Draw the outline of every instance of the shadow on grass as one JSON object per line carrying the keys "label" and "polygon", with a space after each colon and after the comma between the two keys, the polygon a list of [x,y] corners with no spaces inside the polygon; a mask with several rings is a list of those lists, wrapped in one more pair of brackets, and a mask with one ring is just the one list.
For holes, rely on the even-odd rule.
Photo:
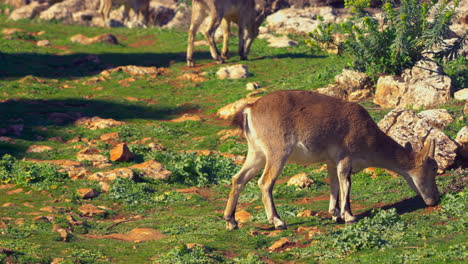
{"label": "shadow on grass", "polygon": [[[386,210],[393,208],[395,208],[398,214],[401,214],[410,213],[417,210],[422,209],[427,207],[423,200],[420,196],[413,196],[415,197],[408,198],[400,201],[396,203],[391,204],[380,207],[381,209]],[[358,220],[362,219],[362,218],[371,216],[371,213],[374,208],[361,213],[356,216]]]}

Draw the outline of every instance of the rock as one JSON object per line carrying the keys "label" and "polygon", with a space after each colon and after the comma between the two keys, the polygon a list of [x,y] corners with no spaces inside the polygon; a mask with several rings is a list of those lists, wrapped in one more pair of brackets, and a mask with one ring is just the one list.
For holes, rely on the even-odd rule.
{"label": "rock", "polygon": [[217,72],[216,74],[219,79],[236,79],[247,78],[249,74],[247,66],[242,64],[236,64],[238,65],[234,65],[220,68]]}
{"label": "rock", "polygon": [[233,103],[227,105],[221,108],[217,111],[217,116],[218,116],[222,119],[229,119],[233,117],[237,112],[244,108],[247,104],[251,104],[261,98],[259,97],[253,97],[251,98],[243,98]]}
{"label": "rock", "polygon": [[107,212],[92,204],[84,204],[78,208],[78,211],[82,214],[80,215],[88,217],[99,216],[104,216],[108,213]]}
{"label": "rock", "polygon": [[121,126],[125,124],[125,122],[117,121],[113,119],[103,119],[97,116],[90,118],[88,117],[84,117],[79,119],[74,122],[74,124],[78,126],[82,126],[91,130],[94,130],[108,128],[119,126]]}
{"label": "rock", "polygon": [[325,23],[339,23],[344,21],[350,15],[344,14],[337,17],[336,10],[330,7],[309,7],[304,9],[294,8],[288,8],[280,10],[277,12],[270,15],[266,18],[266,26],[269,31],[284,35],[291,34],[295,34],[306,35],[310,32],[314,31],[321,22],[318,18],[318,16],[323,17]]}
{"label": "rock", "polygon": [[28,5],[23,6],[14,10],[10,15],[8,19],[10,20],[14,20],[14,21],[22,19],[30,19],[34,18],[49,7],[49,3],[41,3],[37,1],[33,1]]}
{"label": "rock", "polygon": [[60,237],[64,243],[65,242],[68,241],[69,237],[69,233],[66,229],[61,227],[57,225],[54,225],[53,228],[53,232],[57,232],[60,236]]}
{"label": "rock", "polygon": [[439,129],[432,126],[428,121],[421,118],[413,111],[401,108],[396,108],[387,114],[378,124],[381,130],[403,146],[407,143],[411,143],[413,151],[420,152],[427,141],[434,139],[436,144],[435,149],[435,159],[441,172],[449,168],[454,162],[456,156],[457,146],[454,142]]}
{"label": "rock", "polygon": [[70,38],[70,41],[74,43],[80,43],[78,44],[88,45],[96,43],[100,43],[111,44],[115,45],[119,43],[117,39],[114,35],[107,33],[103,34],[93,37],[90,38],[80,34],[75,35]]}
{"label": "rock", "polygon": [[414,109],[421,108],[428,108],[433,107],[447,103],[450,99],[451,80],[448,76],[442,75],[442,70],[435,62],[427,59],[417,62],[413,68],[404,71],[401,78],[393,76],[383,76],[378,79],[374,100],[375,103],[383,107],[408,107],[412,106]]}
{"label": "rock", "polygon": [[314,211],[310,210],[305,210],[303,211],[297,214],[299,215],[296,216],[301,217],[312,217],[318,214]]}
{"label": "rock", "polygon": [[372,96],[372,83],[370,78],[367,74],[347,69],[343,69],[342,73],[336,76],[333,84],[329,84],[326,88],[320,88],[316,90],[317,92],[344,100],[355,102],[359,102],[367,99]]}
{"label": "rock", "polygon": [[97,197],[99,194],[99,192],[91,188],[81,188],[83,189],[78,189],[77,192],[80,198],[85,199],[91,199]]}
{"label": "rock", "polygon": [[198,83],[206,81],[206,78],[202,76],[204,74],[201,74],[192,72],[190,73],[186,73],[176,78],[179,80],[189,80],[187,81]]}
{"label": "rock", "polygon": [[454,93],[454,97],[456,100],[467,101],[468,101],[468,88],[463,88],[465,89],[462,89]]}
{"label": "rock", "polygon": [[171,120],[171,122],[175,122],[178,123],[178,122],[193,121],[199,122],[203,121],[203,120],[200,116],[186,113],[179,117]]}
{"label": "rock", "polygon": [[74,22],[82,23],[86,23],[92,21],[96,18],[101,18],[101,14],[96,10],[82,10],[84,11],[80,11],[72,13],[72,18]]}
{"label": "rock", "polygon": [[67,173],[69,177],[70,178],[74,180],[83,179],[88,175],[91,173],[85,168],[83,164],[77,161],[65,160],[34,160],[34,162],[43,162],[52,164],[61,167],[58,171],[60,172]]}
{"label": "rock", "polygon": [[246,90],[251,91],[255,90],[261,87],[260,86],[258,83],[254,82],[250,82],[246,84]]}
{"label": "rock", "polygon": [[161,27],[167,24],[173,19],[176,14],[176,10],[177,6],[175,5],[162,5],[159,1],[153,2],[155,1],[151,1],[150,4],[150,18],[149,20],[153,22],[152,26],[153,25],[160,27]]}
{"label": "rock", "polygon": [[273,245],[268,248],[270,252],[271,251],[277,251],[284,247],[285,246],[291,243],[287,237],[284,237],[279,240],[275,242],[274,243]]}
{"label": "rock", "polygon": [[468,115],[468,100],[465,104],[463,111],[464,115]]}
{"label": "rock", "polygon": [[39,145],[31,145],[26,151],[26,153],[40,153],[49,151],[53,150],[53,148],[49,146]]}
{"label": "rock", "polygon": [[162,27],[165,28],[176,28],[184,30],[187,30],[190,25],[191,15],[191,8],[184,4],[179,4],[176,9],[176,12],[174,16],[167,24]]}
{"label": "rock", "polygon": [[169,179],[169,178],[172,173],[171,171],[165,169],[162,164],[156,161],[152,160],[150,160],[142,163],[130,166],[129,169],[134,170],[138,170],[140,176],[149,177],[149,178],[158,179]]}
{"label": "rock", "polygon": [[105,238],[110,238],[120,240],[137,243],[146,241],[157,240],[167,237],[160,232],[160,231],[150,228],[135,228],[128,233],[126,234],[111,234],[103,236]]}
{"label": "rock", "polygon": [[14,203],[5,203],[1,206],[4,207],[15,207],[18,206]]}
{"label": "rock", "polygon": [[453,123],[454,120],[450,114],[446,109],[432,109],[430,110],[426,110],[421,112],[417,114],[419,118],[421,118],[427,121],[432,126],[441,129],[443,129],[450,124]]}
{"label": "rock", "polygon": [[455,140],[459,145],[460,146],[459,151],[458,153],[466,160],[468,160],[468,126],[464,126],[457,134]]}
{"label": "rock", "polygon": [[308,177],[306,173],[300,173],[290,178],[287,183],[287,186],[296,186],[300,188],[306,188],[312,186],[314,183],[314,181]]}
{"label": "rock", "polygon": [[252,214],[244,210],[240,210],[242,211],[236,211],[235,214],[235,219],[240,223],[245,223],[249,221],[252,217]]}
{"label": "rock", "polygon": [[107,157],[104,156],[100,154],[86,154],[78,153],[77,156],[77,160],[80,161],[86,161],[91,162],[92,166],[100,168],[107,167],[112,165]]}
{"label": "rock", "polygon": [[133,65],[130,65],[126,66],[120,66],[115,68],[102,71],[101,74],[105,77],[109,77],[110,74],[114,72],[124,72],[130,75],[135,76],[150,76],[154,77],[160,75],[161,75],[167,72],[167,69],[163,68],[149,67],[137,66]]}
{"label": "rock", "polygon": [[45,20],[65,20],[72,21],[72,14],[85,10],[97,10],[99,7],[99,1],[93,0],[64,0],[64,1],[57,3],[53,5],[48,9],[40,14],[39,18]]}
{"label": "rock", "polygon": [[51,206],[45,206],[47,207],[43,207],[38,210],[51,213],[58,213],[58,210],[55,208]]}
{"label": "rock", "polygon": [[113,132],[111,133],[107,133],[100,136],[100,140],[101,140],[106,143],[115,146],[113,145],[117,145],[120,141],[119,133],[117,132]]}
{"label": "rock", "polygon": [[241,130],[237,128],[235,129],[225,129],[218,132],[218,133],[216,134],[220,136],[220,140],[222,141],[226,140],[231,137],[237,137],[242,135]]}
{"label": "rock", "polygon": [[113,181],[118,177],[125,178],[134,179],[135,176],[132,170],[128,168],[119,168],[113,170],[102,172],[98,172],[93,174],[88,177],[88,180],[91,180],[108,183]]}
{"label": "rock", "polygon": [[110,151],[110,160],[117,162],[120,161],[129,161],[133,159],[134,158],[134,154],[130,151],[127,145],[128,144],[122,143],[120,144],[119,144],[114,148]]}
{"label": "rock", "polygon": [[36,42],[36,45],[39,47],[44,47],[52,45],[50,44],[52,43],[48,40],[40,40]]}
{"label": "rock", "polygon": [[131,77],[121,80],[119,80],[118,83],[122,86],[127,87],[131,85],[129,84],[136,81],[136,79],[132,77]]}
{"label": "rock", "polygon": [[286,36],[283,36],[279,37],[269,37],[268,39],[269,45],[267,46],[271,47],[278,48],[283,48],[295,46],[298,46],[299,44],[298,42],[290,39]]}

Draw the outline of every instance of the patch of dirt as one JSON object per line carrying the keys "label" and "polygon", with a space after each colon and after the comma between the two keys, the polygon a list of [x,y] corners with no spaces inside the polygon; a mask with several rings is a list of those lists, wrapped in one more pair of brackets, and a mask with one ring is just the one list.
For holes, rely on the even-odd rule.
{"label": "patch of dirt", "polygon": [[113,239],[120,240],[137,243],[146,241],[155,240],[159,240],[165,237],[167,237],[158,230],[149,228],[136,228],[125,234],[120,234],[118,233],[100,236],[101,235],[93,235],[91,234],[85,235],[85,237],[95,239],[109,238]]}
{"label": "patch of dirt", "polygon": [[218,65],[217,62],[210,62],[212,63],[202,64],[197,64],[193,67],[190,67],[186,66],[181,68],[182,71],[198,71],[205,68],[212,67]]}
{"label": "patch of dirt", "polygon": [[128,45],[129,46],[135,48],[143,47],[148,46],[153,46],[156,40],[151,38],[153,38],[153,36],[149,35],[145,36],[144,36],[137,41],[134,42]]}
{"label": "patch of dirt", "polygon": [[441,207],[439,206],[429,206],[431,207],[427,207],[420,213],[423,214],[428,214],[433,212],[437,212],[441,210]]}
{"label": "patch of dirt", "polygon": [[60,50],[68,50],[71,48],[68,46],[51,46],[52,48]]}
{"label": "patch of dirt", "polygon": [[294,204],[310,204],[314,202],[319,201],[329,200],[329,195],[327,194],[323,194],[313,197],[305,197],[301,199],[294,201]]}
{"label": "patch of dirt", "polygon": [[190,188],[182,189],[176,189],[177,192],[187,194],[193,194],[198,195],[206,199],[208,199],[211,197],[215,195],[215,191],[209,188],[191,187]]}

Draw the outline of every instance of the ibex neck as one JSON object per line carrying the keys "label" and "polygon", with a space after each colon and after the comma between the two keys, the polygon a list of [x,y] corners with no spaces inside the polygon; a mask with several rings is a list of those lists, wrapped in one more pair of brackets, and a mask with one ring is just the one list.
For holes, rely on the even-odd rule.
{"label": "ibex neck", "polygon": [[390,137],[382,132],[380,138],[379,151],[377,151],[376,160],[376,167],[379,167],[391,170],[400,174],[406,176],[408,171],[415,167],[415,157],[412,151],[403,147]]}

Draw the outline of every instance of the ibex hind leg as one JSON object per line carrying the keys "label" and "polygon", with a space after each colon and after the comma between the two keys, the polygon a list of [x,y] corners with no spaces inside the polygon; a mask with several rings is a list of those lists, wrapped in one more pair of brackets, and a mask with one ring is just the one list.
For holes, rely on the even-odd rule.
{"label": "ibex hind leg", "polygon": [[225,19],[223,19],[221,25],[223,32],[223,45],[221,55],[222,59],[227,60],[229,57],[229,47],[230,29],[230,22]]}
{"label": "ibex hind leg", "polygon": [[213,59],[217,61],[218,65],[224,63],[224,61],[220,55],[220,54],[216,46],[215,37],[215,32],[221,23],[221,21],[222,17],[212,16],[210,16],[210,18],[207,31],[205,32],[205,36],[207,39],[209,43],[210,48],[210,52]]}
{"label": "ibex hind leg", "polygon": [[351,183],[351,178],[352,170],[351,163],[350,159],[347,158],[340,160],[337,166],[337,172],[339,181],[340,189],[340,208],[341,218],[347,223],[354,223],[356,220],[351,211],[350,199]]}
{"label": "ibex hind leg", "polygon": [[232,230],[237,228],[238,224],[235,218],[235,212],[239,196],[245,185],[247,183],[265,166],[265,158],[262,152],[257,151],[250,149],[249,150],[246,160],[241,169],[232,179],[232,187],[227,204],[224,215],[226,222],[228,230]]}
{"label": "ibex hind leg", "polygon": [[337,168],[335,164],[331,162],[327,162],[327,167],[330,183],[330,191],[329,212],[332,216],[332,220],[338,222],[341,220],[341,216],[339,206],[339,194],[340,188],[339,181],[337,173]]}
{"label": "ibex hind leg", "polygon": [[[192,11],[191,24],[188,33],[187,55],[187,66],[190,67],[194,67],[195,63],[193,57],[193,50],[195,37],[201,24],[205,18],[206,15],[204,7],[197,3],[195,0],[192,6]],[[199,10],[196,13],[195,10]]]}

